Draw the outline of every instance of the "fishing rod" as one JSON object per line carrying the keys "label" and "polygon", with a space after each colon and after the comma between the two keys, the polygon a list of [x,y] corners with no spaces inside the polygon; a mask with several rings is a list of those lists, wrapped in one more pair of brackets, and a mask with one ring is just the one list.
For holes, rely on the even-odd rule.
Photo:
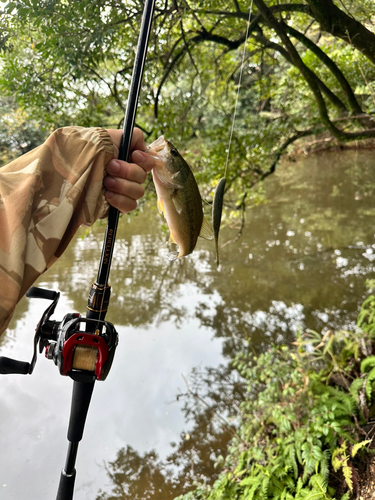
{"label": "fishing rod", "polygon": [[[32,287],[26,292],[26,297],[51,300],[52,302],[44,312],[36,328],[34,339],[34,353],[30,363],[0,356],[0,374],[32,374],[37,358],[37,350],[41,353],[45,350],[46,357],[54,361],[62,375],[68,376],[73,379],[73,389],[70,416],[67,435],[68,441],[68,449],[65,465],[62,470],[56,500],[72,500],[76,473],[75,465],[79,443],[82,439],[87,415],[96,380],[105,380],[110,370],[118,341],[118,335],[113,324],[105,320],[110,298],[111,289],[108,283],[120,211],[110,206],[96,282],[90,288],[85,318],[78,313],[69,313],[60,321],[49,320],[54,312],[60,296],[59,292]],[[144,7],[124,121],[123,130],[118,159],[128,161],[139,96],[156,0],[145,0]]]}

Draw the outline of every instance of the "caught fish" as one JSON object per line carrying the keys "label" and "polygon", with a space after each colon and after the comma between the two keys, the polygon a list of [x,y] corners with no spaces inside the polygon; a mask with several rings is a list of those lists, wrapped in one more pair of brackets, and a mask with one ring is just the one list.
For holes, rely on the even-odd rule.
{"label": "caught fish", "polygon": [[224,193],[226,182],[226,177],[221,178],[215,190],[212,206],[212,222],[214,233],[215,244],[216,252],[216,259],[217,267],[219,267],[219,250],[218,243],[220,227],[221,223]]}
{"label": "caught fish", "polygon": [[148,147],[148,152],[155,157],[155,167],[152,171],[157,197],[158,211],[164,215],[170,231],[170,237],[169,242],[178,245],[179,251],[175,256],[171,255],[171,259],[188,255],[193,252],[197,242],[198,236],[212,240],[213,238],[211,227],[204,217],[202,206],[202,201],[196,181],[190,167],[177,150],[171,143],[162,136]]}

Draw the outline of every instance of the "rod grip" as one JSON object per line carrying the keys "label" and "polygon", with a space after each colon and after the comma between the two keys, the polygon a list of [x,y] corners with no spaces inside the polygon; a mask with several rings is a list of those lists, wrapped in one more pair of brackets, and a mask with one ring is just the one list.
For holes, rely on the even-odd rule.
{"label": "rod grip", "polygon": [[29,374],[30,364],[29,362],[25,362],[12,359],[7,357],[1,356],[0,359],[0,374],[22,374],[24,375]]}
{"label": "rod grip", "polygon": [[85,423],[95,382],[86,383],[82,382],[74,381],[73,388],[71,410],[67,438],[72,443],[77,443],[82,439]]}
{"label": "rod grip", "polygon": [[75,468],[72,473],[68,475],[62,469],[56,500],[72,500],[73,498],[74,487],[76,474]]}

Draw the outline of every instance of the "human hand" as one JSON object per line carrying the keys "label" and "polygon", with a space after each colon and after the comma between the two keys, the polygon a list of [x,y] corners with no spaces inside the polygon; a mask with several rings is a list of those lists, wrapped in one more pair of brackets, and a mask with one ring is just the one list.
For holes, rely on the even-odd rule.
{"label": "human hand", "polygon": [[117,159],[122,136],[122,130],[114,129],[107,129],[116,150],[114,158],[110,160],[106,166],[107,175],[104,179],[103,184],[106,189],[105,196],[109,204],[116,208],[122,213],[127,213],[137,208],[137,200],[141,198],[144,194],[144,188],[142,184],[145,182],[148,172],[150,172],[154,166],[154,158],[145,152],[146,146],[142,131],[134,127],[130,150],[131,154],[131,163],[123,161]]}

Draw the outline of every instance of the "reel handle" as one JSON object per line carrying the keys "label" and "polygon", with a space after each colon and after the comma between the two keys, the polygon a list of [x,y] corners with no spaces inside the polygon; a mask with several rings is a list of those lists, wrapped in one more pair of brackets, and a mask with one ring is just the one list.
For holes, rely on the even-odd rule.
{"label": "reel handle", "polygon": [[59,296],[59,292],[54,291],[41,288],[33,286],[31,286],[26,293],[26,297],[30,298],[34,298],[45,299],[53,301]]}
{"label": "reel handle", "polygon": [[30,373],[30,363],[28,362],[20,361],[3,356],[0,356],[0,374],[19,374],[26,375]]}

